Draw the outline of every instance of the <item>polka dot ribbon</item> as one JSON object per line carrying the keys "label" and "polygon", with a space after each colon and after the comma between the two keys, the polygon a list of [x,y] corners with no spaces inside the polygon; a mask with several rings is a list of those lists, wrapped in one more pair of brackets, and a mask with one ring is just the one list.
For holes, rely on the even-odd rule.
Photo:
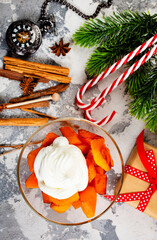
{"label": "polka dot ribbon", "polygon": [[[143,138],[144,131],[142,131],[142,133],[138,136],[137,141],[137,149],[138,153],[143,164],[148,172],[144,172],[138,169],[128,165],[125,165],[124,172],[133,176],[143,181],[150,183],[149,187],[146,191],[142,191],[130,193],[119,194],[119,195],[115,201],[118,202],[122,202],[135,201],[140,200],[139,205],[138,203],[137,209],[142,212],[145,210],[152,196],[157,189],[157,167],[155,157],[153,150],[144,151],[144,145],[142,140]],[[115,199],[115,195],[104,195],[104,197],[112,201]],[[140,147],[140,151],[139,153],[139,149]]]}

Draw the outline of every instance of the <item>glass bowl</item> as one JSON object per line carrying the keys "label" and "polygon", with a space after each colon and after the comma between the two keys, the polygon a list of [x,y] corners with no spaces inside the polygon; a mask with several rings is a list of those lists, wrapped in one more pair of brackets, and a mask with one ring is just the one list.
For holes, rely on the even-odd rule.
{"label": "glass bowl", "polygon": [[[34,132],[24,145],[20,153],[17,169],[17,175],[19,187],[24,198],[27,204],[38,214],[47,220],[56,223],[64,225],[76,225],[86,223],[91,221],[97,218],[103,214],[111,207],[118,195],[120,191],[122,185],[124,172],[123,169],[123,162],[121,154],[119,149],[117,145],[111,136],[100,127],[89,121],[83,119],[71,118],[64,118],[51,121]],[[40,146],[42,141],[46,136],[49,132],[53,132],[60,136],[61,134],[59,128],[62,126],[70,126],[77,132],[78,129],[84,129],[99,135],[105,139],[105,145],[109,148],[114,164],[110,171],[107,172],[107,184],[106,195],[111,195],[116,193],[116,198],[112,201],[108,200],[101,195],[97,194],[97,202],[95,216],[92,218],[87,218],[83,212],[81,208],[75,209],[71,206],[66,212],[62,213],[58,213],[54,211],[50,208],[50,204],[43,203],[42,194],[39,188],[33,189],[29,189],[25,187],[25,182],[28,177],[30,173],[27,162],[27,156],[30,151]],[[35,144],[31,144],[31,142],[36,142]]]}

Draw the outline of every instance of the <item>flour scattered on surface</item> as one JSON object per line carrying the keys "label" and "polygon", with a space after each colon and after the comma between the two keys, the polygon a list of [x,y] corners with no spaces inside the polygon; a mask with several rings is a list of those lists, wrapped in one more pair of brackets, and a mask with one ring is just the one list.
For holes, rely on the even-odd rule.
{"label": "flour scattered on surface", "polygon": [[17,21],[18,17],[18,16],[15,12],[12,17],[13,21]]}
{"label": "flour scattered on surface", "polygon": [[16,8],[17,7],[13,4],[10,5],[10,6],[12,10],[15,10]]}
{"label": "flour scattered on surface", "polygon": [[53,117],[57,117],[56,105],[55,108],[52,103],[50,103],[50,107],[48,109],[47,114]]}
{"label": "flour scattered on surface", "polygon": [[75,115],[79,112],[78,111],[74,109],[74,107],[67,105],[66,108],[68,111],[69,112],[70,112],[74,115],[72,116],[77,116]]}
{"label": "flour scattered on surface", "polygon": [[5,160],[5,166],[6,166],[8,170],[14,170],[16,168],[17,164],[15,157],[16,156],[11,156],[13,157],[7,158]]}
{"label": "flour scattered on surface", "polygon": [[[3,66],[3,63],[1,59],[0,61],[0,68],[4,67]],[[1,38],[1,34],[0,32],[0,36]]]}
{"label": "flour scattered on surface", "polygon": [[[1,76],[0,88],[0,92],[3,92],[6,88],[7,90],[7,88],[9,85],[9,79],[7,82],[6,78],[2,77]],[[1,66],[1,61],[0,64]],[[3,63],[2,64],[3,66]]]}
{"label": "flour scattered on surface", "polygon": [[63,18],[59,12],[56,12],[55,15],[55,17],[58,17],[63,20]]}
{"label": "flour scattered on surface", "polygon": [[148,13],[148,11],[151,15],[156,14],[157,10],[156,9],[156,3],[154,1],[153,6],[154,4],[154,9],[149,9],[145,12]]}
{"label": "flour scattered on surface", "polygon": [[4,134],[0,133],[0,140],[3,139],[3,135]]}
{"label": "flour scattered on surface", "polygon": [[8,4],[11,3],[11,0],[0,0],[0,3]]}

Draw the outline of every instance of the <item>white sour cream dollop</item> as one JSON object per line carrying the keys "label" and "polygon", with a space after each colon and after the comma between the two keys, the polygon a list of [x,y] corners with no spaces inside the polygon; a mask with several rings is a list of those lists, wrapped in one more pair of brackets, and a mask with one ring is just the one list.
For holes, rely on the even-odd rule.
{"label": "white sour cream dollop", "polygon": [[39,188],[45,193],[55,198],[60,199],[64,199],[69,197],[79,191],[83,191],[87,187],[88,181],[88,169],[86,163],[85,157],[84,156],[79,148],[73,145],[69,144],[67,138],[63,137],[58,137],[54,140],[53,144],[40,150],[35,160],[34,169],[36,176],[38,180]]}

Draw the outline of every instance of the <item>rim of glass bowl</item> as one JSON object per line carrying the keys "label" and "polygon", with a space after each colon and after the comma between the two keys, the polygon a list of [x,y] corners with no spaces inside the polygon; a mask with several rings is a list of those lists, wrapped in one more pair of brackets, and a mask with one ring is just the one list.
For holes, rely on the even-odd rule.
{"label": "rim of glass bowl", "polygon": [[[37,129],[28,139],[25,143],[21,151],[18,159],[17,170],[17,179],[20,191],[25,201],[32,210],[40,216],[45,219],[49,221],[57,224],[70,226],[79,225],[83,224],[88,223],[100,217],[101,216],[110,209],[113,204],[117,198],[121,190],[123,182],[124,174],[124,164],[123,160],[122,155],[119,148],[117,144],[111,136],[102,128],[96,124],[85,119],[72,117],[67,117],[69,118],[59,118],[55,120],[52,120]],[[19,168],[22,155],[26,147],[28,142],[30,142],[30,141],[35,134],[36,134],[42,129],[49,125],[50,125],[55,122],[68,121],[73,121],[71,120],[78,121],[82,121],[90,124],[97,127],[106,133],[115,145],[118,151],[120,158],[121,162],[122,172],[120,180],[120,186],[115,198],[111,203],[103,212],[89,220],[77,223],[63,223],[54,221],[48,218],[47,218],[41,214],[33,207],[32,206],[27,199],[23,191],[20,183],[19,174]]]}

